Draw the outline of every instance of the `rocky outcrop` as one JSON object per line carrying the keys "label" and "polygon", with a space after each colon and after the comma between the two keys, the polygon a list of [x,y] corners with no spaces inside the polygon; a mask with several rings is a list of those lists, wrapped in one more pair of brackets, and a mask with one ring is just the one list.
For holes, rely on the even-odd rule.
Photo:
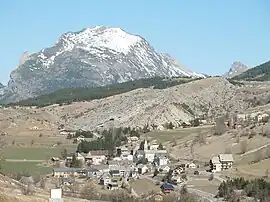
{"label": "rocky outcrop", "polygon": [[226,73],[222,76],[226,78],[231,78],[241,74],[249,69],[248,68],[248,67],[240,62],[233,62],[229,71],[229,72]]}

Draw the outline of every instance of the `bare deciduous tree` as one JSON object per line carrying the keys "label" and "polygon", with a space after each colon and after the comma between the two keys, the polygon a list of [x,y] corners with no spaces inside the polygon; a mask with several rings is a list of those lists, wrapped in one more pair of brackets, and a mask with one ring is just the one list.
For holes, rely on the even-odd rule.
{"label": "bare deciduous tree", "polygon": [[88,182],[88,183],[84,185],[80,193],[81,198],[82,198],[89,200],[93,200],[98,198],[96,198],[97,196],[97,190],[96,190],[94,185],[93,182]]}
{"label": "bare deciduous tree", "polygon": [[225,117],[221,117],[217,118],[215,122],[216,122],[215,130],[214,135],[221,135],[225,133],[226,132]]}
{"label": "bare deciduous tree", "polygon": [[242,141],[240,146],[240,150],[242,154],[246,153],[248,144],[246,140]]}

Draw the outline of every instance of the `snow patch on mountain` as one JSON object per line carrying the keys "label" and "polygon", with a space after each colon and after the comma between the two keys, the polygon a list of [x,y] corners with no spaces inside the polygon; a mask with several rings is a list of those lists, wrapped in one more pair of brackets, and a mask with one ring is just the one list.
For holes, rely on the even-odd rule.
{"label": "snow patch on mountain", "polygon": [[197,78],[200,77],[205,78],[206,76],[182,67],[177,61],[167,54],[159,53],[142,37],[128,33],[119,28],[101,26],[97,26],[93,28],[87,28],[77,32],[68,32],[62,35],[52,47],[45,48],[38,52],[32,54],[24,53],[19,62],[18,68],[12,71],[7,89],[19,99],[24,99],[51,92],[61,88],[92,87],[124,82],[131,80],[154,77],[175,77],[184,76]]}

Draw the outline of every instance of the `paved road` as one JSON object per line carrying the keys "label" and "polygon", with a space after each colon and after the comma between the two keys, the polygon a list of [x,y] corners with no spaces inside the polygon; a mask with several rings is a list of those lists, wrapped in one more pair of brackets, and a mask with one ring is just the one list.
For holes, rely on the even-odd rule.
{"label": "paved road", "polygon": [[38,163],[46,161],[47,160],[35,160],[21,159],[5,159],[6,162],[34,162]]}
{"label": "paved road", "polygon": [[[215,198],[215,195],[210,193],[195,189],[188,186],[187,188],[189,192],[209,201],[210,202],[217,202],[218,200],[219,199]],[[163,182],[156,180],[149,176],[142,175],[141,177],[149,180],[155,183],[158,182],[162,184]],[[174,185],[175,188],[179,189],[180,187],[178,185]]]}

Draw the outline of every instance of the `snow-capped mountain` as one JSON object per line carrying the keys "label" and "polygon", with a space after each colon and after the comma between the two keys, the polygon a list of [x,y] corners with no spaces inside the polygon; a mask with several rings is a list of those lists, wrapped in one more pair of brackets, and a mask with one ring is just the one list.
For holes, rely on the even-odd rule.
{"label": "snow-capped mountain", "polygon": [[248,67],[240,62],[233,62],[230,69],[229,68],[229,72],[226,73],[222,76],[226,78],[231,78],[236,76],[248,70]]}
{"label": "snow-capped mountain", "polygon": [[130,80],[159,76],[164,76],[169,77],[176,76],[205,77],[205,75],[193,72],[183,68],[173,59],[170,56],[156,52],[152,46],[143,37],[130,34],[119,28],[96,26],[98,27],[84,29],[78,32],[69,32],[62,35],[54,46],[42,50],[32,54],[24,53],[20,60],[18,67],[11,73],[8,89],[16,98],[16,100],[27,98],[54,91],[60,88],[67,88],[91,86],[98,86],[123,82]]}

